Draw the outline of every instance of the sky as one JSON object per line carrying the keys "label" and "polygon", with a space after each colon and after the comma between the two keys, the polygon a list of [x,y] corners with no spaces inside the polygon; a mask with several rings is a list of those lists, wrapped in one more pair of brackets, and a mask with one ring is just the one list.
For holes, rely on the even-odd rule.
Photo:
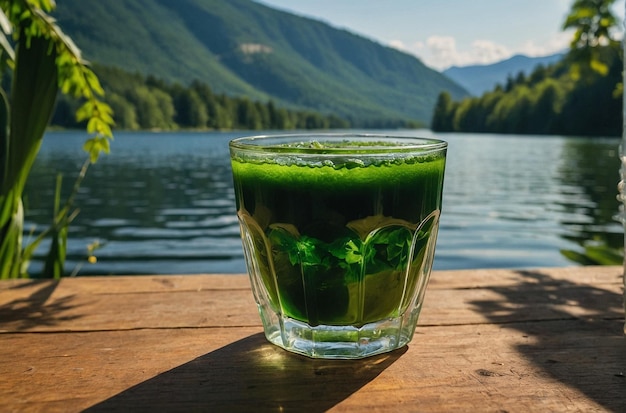
{"label": "sky", "polygon": [[[453,66],[463,66],[494,63],[518,54],[530,56],[545,56],[564,51],[568,48],[573,32],[562,30],[562,26],[574,0],[256,0],[268,6],[325,22],[336,28],[345,29],[385,45],[397,48],[420,58],[427,65],[439,71]],[[615,15],[621,20],[624,15],[624,0],[617,0],[613,9]],[[616,35],[621,36],[621,26]]]}

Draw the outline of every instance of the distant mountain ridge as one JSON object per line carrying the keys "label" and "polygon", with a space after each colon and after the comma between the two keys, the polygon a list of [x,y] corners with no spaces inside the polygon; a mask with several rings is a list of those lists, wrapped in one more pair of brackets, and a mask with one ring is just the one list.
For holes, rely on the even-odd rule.
{"label": "distant mountain ridge", "polygon": [[446,90],[456,99],[467,96],[467,91],[444,75],[425,66],[419,59],[347,31],[334,28],[322,22],[283,12],[249,0],[118,0],[105,2],[98,0],[63,0],[58,3],[54,14],[63,30],[74,39],[88,60],[183,84],[198,80],[209,84],[216,93],[243,95],[260,100],[274,100],[278,105],[320,111],[367,123],[367,119],[409,119],[429,123],[438,94]]}
{"label": "distant mountain ridge", "polygon": [[462,86],[474,96],[479,96],[488,91],[492,90],[498,83],[504,85],[508,76],[515,76],[521,72],[528,74],[532,72],[538,65],[548,65],[561,60],[564,55],[561,53],[542,57],[530,57],[522,55],[516,55],[510,58],[496,63],[485,65],[473,65],[460,67],[456,66],[451,67],[441,72]]}

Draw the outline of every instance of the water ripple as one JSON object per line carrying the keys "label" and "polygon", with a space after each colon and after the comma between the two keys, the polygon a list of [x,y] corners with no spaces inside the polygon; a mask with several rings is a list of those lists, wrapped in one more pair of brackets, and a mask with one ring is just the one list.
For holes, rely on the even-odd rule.
{"label": "water ripple", "polygon": [[[435,264],[436,269],[505,267],[510,268],[573,265],[560,254],[560,249],[576,249],[586,240],[599,238],[614,246],[623,245],[622,226],[612,218],[618,213],[617,189],[619,162],[617,155],[619,140],[578,138],[456,134],[435,134],[429,131],[418,131],[422,135],[441,138],[449,142],[442,215]],[[228,141],[242,133],[118,133],[112,145],[112,152],[91,167],[76,198],[80,213],[70,228],[67,269],[80,267],[80,274],[181,273],[204,272],[245,272],[229,164]],[[80,149],[85,138],[81,132],[55,132],[47,134],[26,189],[26,235],[39,233],[50,221],[55,176],[60,171],[64,177],[64,195],[68,193],[86,155]],[[98,239],[105,245],[96,252],[98,263],[86,265],[87,245]],[[48,245],[44,242],[32,267],[35,272]],[[397,133],[414,134],[414,130]]]}

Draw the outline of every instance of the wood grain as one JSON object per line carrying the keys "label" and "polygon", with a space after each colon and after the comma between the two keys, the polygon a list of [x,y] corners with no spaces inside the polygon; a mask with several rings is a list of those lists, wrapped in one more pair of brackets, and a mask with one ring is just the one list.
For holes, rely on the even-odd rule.
{"label": "wood grain", "polygon": [[549,411],[626,411],[626,340],[623,335],[622,276],[620,267],[576,267],[523,270],[482,270],[434,272],[417,332],[410,345],[393,353],[356,361],[314,360],[291,354],[268,343],[264,338],[246,275],[91,277],[64,279],[57,282],[20,280],[0,282],[0,411],[160,411],[408,411],[431,412],[472,411],[544,412]]}

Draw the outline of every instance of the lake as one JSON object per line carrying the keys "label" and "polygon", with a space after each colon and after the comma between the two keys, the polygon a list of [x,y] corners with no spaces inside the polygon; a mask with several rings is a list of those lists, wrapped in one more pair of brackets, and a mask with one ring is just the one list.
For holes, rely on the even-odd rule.
{"label": "lake", "polygon": [[[525,268],[576,265],[561,254],[562,249],[581,250],[581,242],[597,238],[616,248],[623,245],[622,226],[613,218],[618,212],[617,189],[619,162],[619,139],[477,134],[437,134],[427,130],[414,131],[392,131],[388,133],[441,138],[449,142],[441,222],[434,269],[499,268]],[[146,274],[241,273],[245,271],[229,165],[228,140],[257,132],[236,132],[116,133],[111,152],[91,166],[76,198],[75,206],[81,210],[70,228],[66,270],[80,274]],[[64,177],[64,193],[66,197],[86,156],[81,148],[86,134],[79,132],[48,132],[25,192],[26,220],[26,238],[43,229],[50,220],[56,175],[60,171]],[[87,246],[97,240],[102,244],[95,264],[86,263]],[[31,266],[33,276],[42,267],[36,259]],[[44,254],[48,245],[43,244],[37,258]]]}

